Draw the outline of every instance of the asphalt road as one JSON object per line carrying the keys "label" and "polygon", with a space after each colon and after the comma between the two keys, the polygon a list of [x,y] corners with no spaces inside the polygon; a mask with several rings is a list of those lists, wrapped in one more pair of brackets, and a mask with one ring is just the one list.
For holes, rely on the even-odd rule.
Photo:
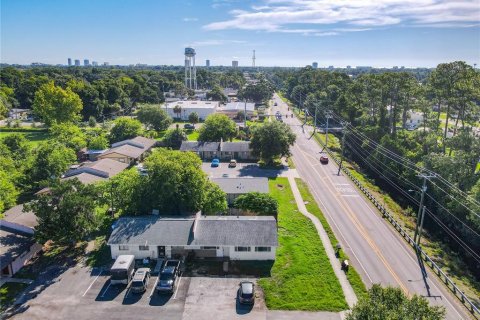
{"label": "asphalt road", "polygon": [[292,113],[276,94],[274,100],[278,105],[273,107],[273,112],[279,111],[284,115],[283,121],[291,126],[297,137],[297,142],[292,148],[293,159],[300,177],[307,182],[312,193],[345,251],[352,260],[351,264],[357,269],[368,288],[374,283],[399,287],[409,295],[418,294],[426,297],[432,305],[440,305],[445,307],[447,312],[447,319],[470,319],[469,314],[453,295],[441,284],[436,276],[426,267],[426,277],[424,277],[420,263],[412,249],[405,243],[391,226],[381,217],[379,213],[360,193],[348,177],[343,175],[337,176],[338,166],[331,160],[328,165],[319,164],[319,160],[321,148],[313,139],[309,139],[311,133],[303,132],[300,121],[295,118],[285,118],[285,114]]}

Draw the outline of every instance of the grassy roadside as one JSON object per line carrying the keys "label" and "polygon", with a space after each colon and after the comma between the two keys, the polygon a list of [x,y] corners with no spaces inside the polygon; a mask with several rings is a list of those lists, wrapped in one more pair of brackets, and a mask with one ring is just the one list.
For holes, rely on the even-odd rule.
{"label": "grassy roadside", "polygon": [[[425,231],[425,235],[422,240],[422,248],[432,259],[456,284],[468,297],[478,305],[480,305],[480,283],[477,282],[472,274],[468,272],[464,262],[457,257],[457,253],[453,251],[448,247],[430,236]],[[352,163],[347,160],[344,165],[356,179],[360,181],[369,191],[380,202],[407,231],[412,237],[415,229],[415,219],[410,209],[404,209],[387,193],[382,190],[375,183],[375,181],[362,172],[360,167],[354,163]],[[329,134],[329,148],[336,157],[340,157],[340,146],[339,139],[334,136],[331,138]],[[315,138],[318,143],[323,146],[325,142],[325,134],[316,134]]]}
{"label": "grassy roadside", "polygon": [[339,311],[348,309],[342,289],[334,273],[322,244],[315,228],[311,221],[299,212],[287,178],[277,178],[269,180],[270,194],[279,202],[278,227],[278,236],[279,246],[277,250],[275,262],[271,270],[271,277],[259,279],[259,284],[264,289],[266,305],[270,309],[317,311]]}
{"label": "grassy roadside", "polygon": [[[295,178],[298,187],[307,209],[310,213],[316,216],[319,220],[327,233],[329,238],[332,245],[339,243],[334,234],[325,217],[322,212],[318,206],[307,185],[303,180],[299,178]],[[353,289],[358,298],[360,298],[366,294],[366,288],[360,276],[356,270],[351,266],[347,274],[347,278],[352,286]],[[339,260],[349,259],[342,249],[339,256]]]}

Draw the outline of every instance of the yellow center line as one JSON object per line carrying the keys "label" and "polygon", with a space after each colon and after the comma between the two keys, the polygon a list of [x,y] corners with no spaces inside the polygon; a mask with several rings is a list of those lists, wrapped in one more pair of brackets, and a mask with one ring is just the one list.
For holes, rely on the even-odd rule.
{"label": "yellow center line", "polygon": [[[359,220],[355,216],[355,215],[339,192],[337,191],[336,193],[332,192],[331,188],[326,188],[338,201],[340,205],[345,211],[352,222],[357,229],[373,250],[377,255],[398,284],[405,293],[405,294],[410,295],[408,290],[383,255],[378,247],[361,224]],[[316,161],[316,158],[302,150],[301,148],[298,148],[303,155],[311,158]],[[333,179],[327,175],[326,176],[332,185],[334,185]],[[316,170],[314,170],[316,174],[322,178]]]}

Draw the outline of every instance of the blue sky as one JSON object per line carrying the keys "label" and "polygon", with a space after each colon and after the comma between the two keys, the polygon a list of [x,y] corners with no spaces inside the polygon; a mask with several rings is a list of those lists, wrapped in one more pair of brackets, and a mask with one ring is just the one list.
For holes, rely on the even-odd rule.
{"label": "blue sky", "polygon": [[125,65],[139,63],[155,65],[182,65],[184,46],[193,46],[197,52],[197,65],[205,65],[205,60],[210,59],[212,65],[231,65],[231,60],[239,60],[240,65],[251,65],[252,50],[256,49],[257,65],[268,66],[303,66],[317,60],[320,66],[372,65],[380,67],[403,66],[434,66],[439,63],[457,60],[480,64],[480,0],[472,0],[242,0],[31,0],[1,0],[1,62],[25,64],[36,62],[55,64],[66,64],[67,58],[104,62]]}

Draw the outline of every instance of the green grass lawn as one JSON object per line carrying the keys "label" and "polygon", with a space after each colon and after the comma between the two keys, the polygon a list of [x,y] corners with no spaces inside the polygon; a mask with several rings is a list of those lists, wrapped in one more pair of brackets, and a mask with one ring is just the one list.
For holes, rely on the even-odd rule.
{"label": "green grass lawn", "polygon": [[[339,243],[335,236],[324,215],[318,206],[307,185],[303,180],[299,178],[295,178],[298,187],[303,199],[306,203],[307,210],[318,218],[327,233],[331,243],[333,247],[338,243]],[[363,297],[366,293],[366,288],[360,276],[356,270],[351,266],[347,275],[347,278],[352,286],[353,289],[358,298]],[[341,249],[339,259],[342,260],[346,259],[349,260],[349,257]]]}
{"label": "green grass lawn", "polygon": [[474,172],[480,172],[480,161],[478,164],[477,162],[476,171]]}
{"label": "green grass lawn", "polygon": [[198,141],[199,133],[199,131],[197,130],[186,130],[187,136],[187,140],[190,141]]}
{"label": "green grass lawn", "polygon": [[6,282],[0,289],[0,310],[4,310],[10,305],[14,302],[18,294],[19,294],[29,285],[27,284],[22,283]]}
{"label": "green grass lawn", "polygon": [[320,311],[339,311],[348,309],[341,287],[334,273],[313,223],[299,212],[289,185],[287,178],[278,178],[269,180],[270,194],[279,202],[278,227],[278,236],[279,246],[276,253],[276,259],[269,278],[263,278],[258,281],[264,291],[267,308],[272,309]]}
{"label": "green grass lawn", "polygon": [[16,133],[23,135],[31,144],[35,146],[44,141],[48,139],[50,135],[47,131],[32,130],[23,132],[24,131],[10,131],[7,129],[1,128],[0,131],[0,139],[9,135]]}

